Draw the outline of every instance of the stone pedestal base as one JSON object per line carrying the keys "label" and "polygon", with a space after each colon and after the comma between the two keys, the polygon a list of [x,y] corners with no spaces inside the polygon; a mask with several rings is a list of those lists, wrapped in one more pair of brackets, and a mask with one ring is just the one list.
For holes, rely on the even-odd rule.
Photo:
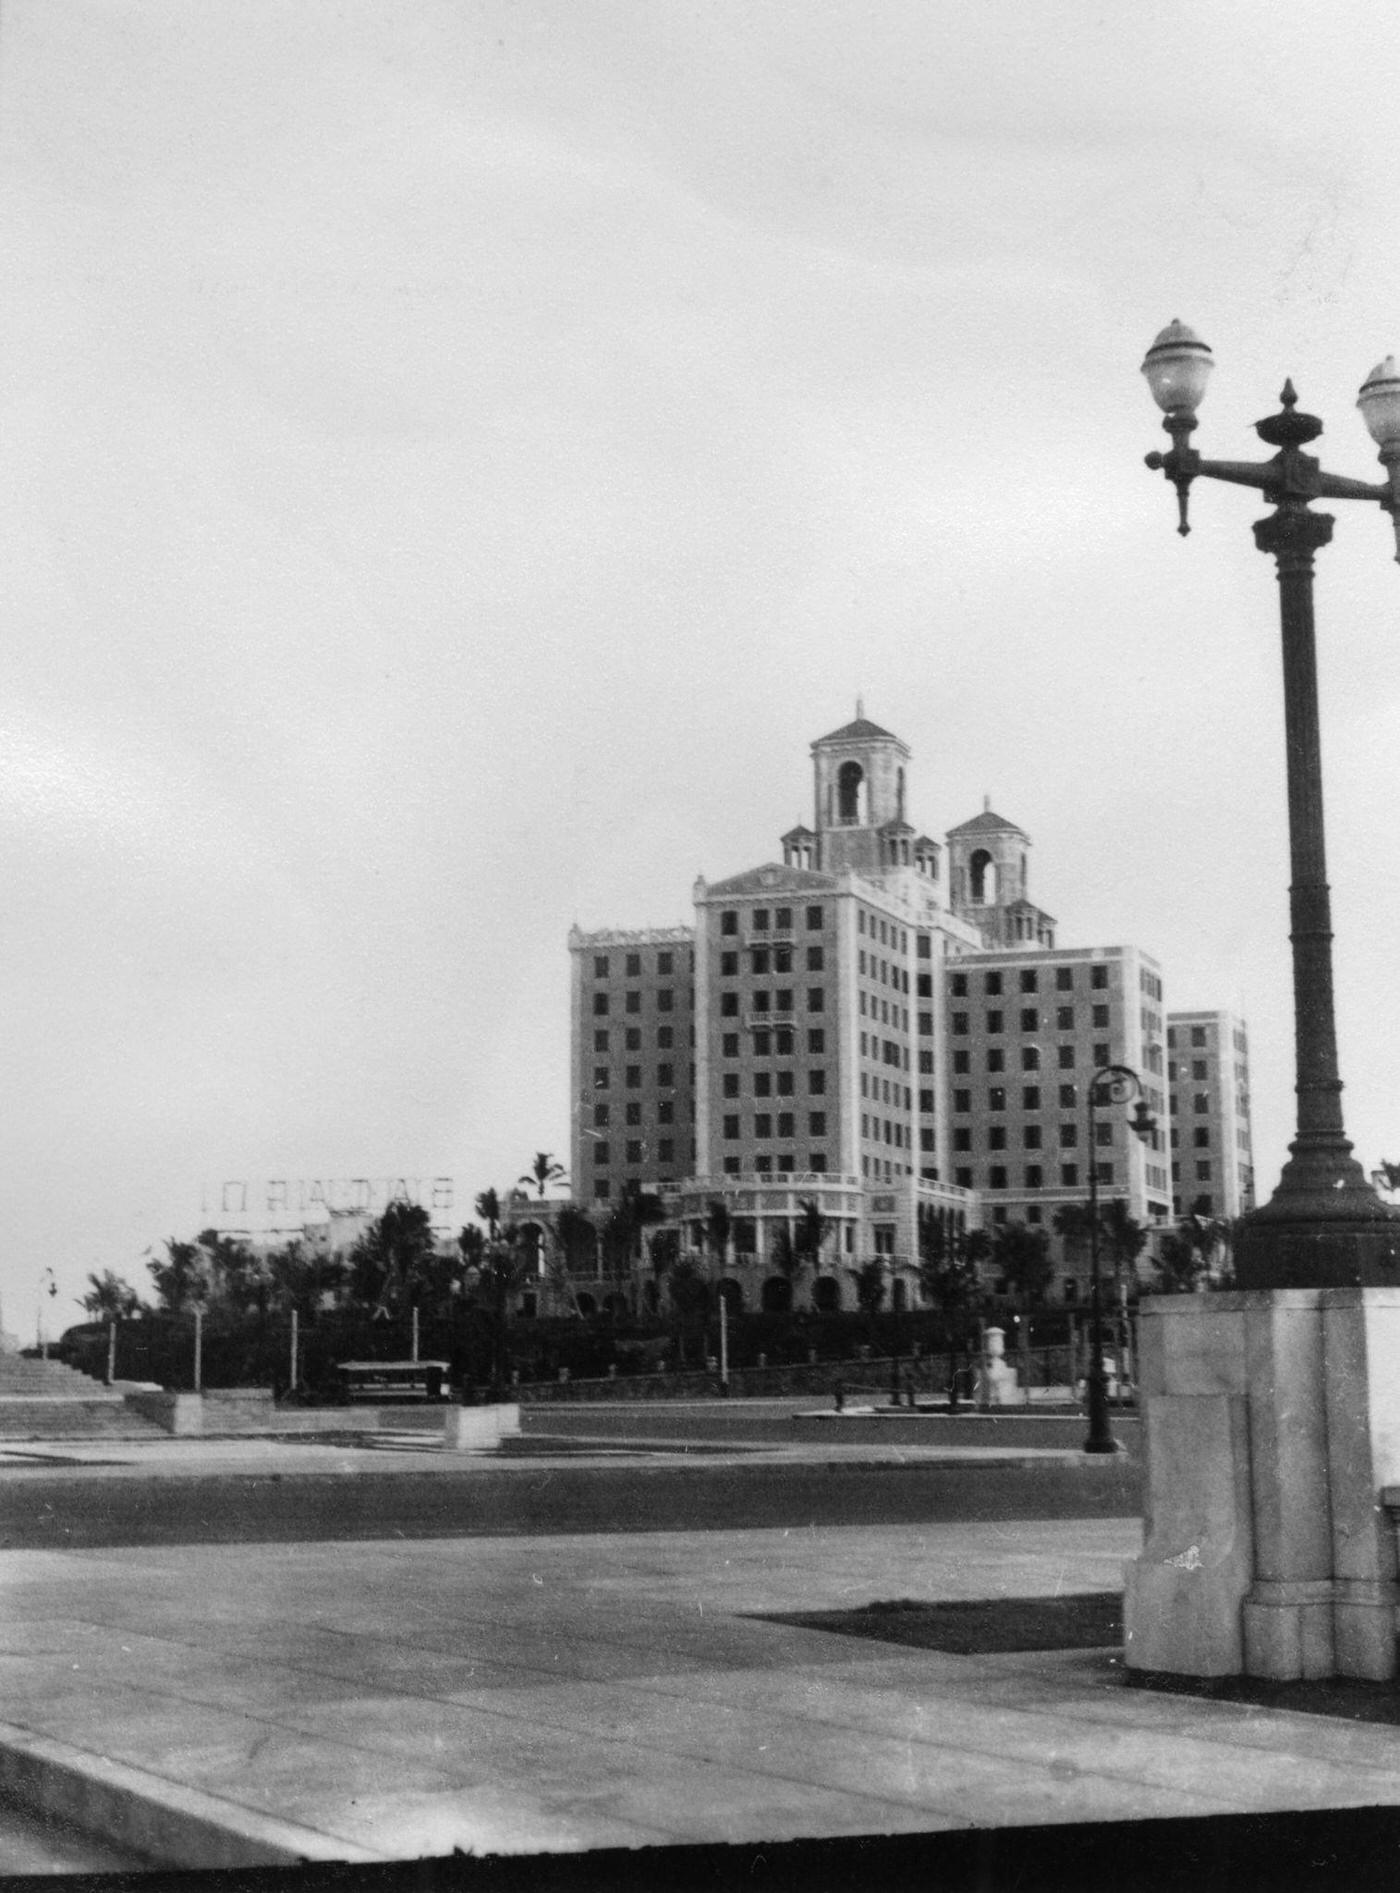
{"label": "stone pedestal base", "polygon": [[444,1446],[451,1450],[466,1451],[486,1451],[498,1448],[503,1438],[517,1436],[521,1431],[519,1403],[501,1403],[492,1405],[472,1406],[450,1405],[446,1410],[444,1429]]}
{"label": "stone pedestal base", "polygon": [[1142,1556],[1127,1568],[1125,1660],[1130,1668],[1203,1676],[1245,1674],[1289,1681],[1341,1675],[1387,1680],[1396,1674],[1397,1571],[1394,1531],[1380,1501],[1382,1488],[1400,1482],[1400,1289],[1257,1290],[1232,1294],[1153,1299],[1142,1310],[1140,1365],[1147,1477],[1147,1542]]}

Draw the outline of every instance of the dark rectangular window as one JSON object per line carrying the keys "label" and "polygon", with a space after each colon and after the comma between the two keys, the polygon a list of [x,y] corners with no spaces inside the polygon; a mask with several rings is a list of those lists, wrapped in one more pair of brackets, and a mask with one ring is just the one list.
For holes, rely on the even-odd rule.
{"label": "dark rectangular window", "polygon": [[772,1074],[766,1070],[754,1072],[752,1080],[754,1096],[767,1097],[771,1095],[772,1083]]}
{"label": "dark rectangular window", "polygon": [[736,977],[739,973],[739,956],[737,951],[730,950],[721,952],[720,959],[720,972],[722,977]]}
{"label": "dark rectangular window", "polygon": [[1025,1086],[1022,1093],[1022,1107],[1026,1110],[1039,1110],[1041,1103],[1041,1094],[1039,1086]]}
{"label": "dark rectangular window", "polygon": [[1005,1065],[1005,1056],[1003,1048],[990,1048],[987,1053],[986,1066],[988,1072],[1001,1072]]}
{"label": "dark rectangular window", "polygon": [[777,1136],[781,1139],[790,1139],[795,1135],[794,1126],[794,1114],[790,1112],[780,1112],[777,1116]]}
{"label": "dark rectangular window", "polygon": [[806,925],[809,930],[819,930],[823,924],[823,908],[819,905],[811,905],[806,908]]}
{"label": "dark rectangular window", "polygon": [[754,1120],[754,1134],[757,1139],[770,1139],[772,1135],[772,1121],[771,1114],[765,1112],[756,1114]]}
{"label": "dark rectangular window", "polygon": [[1074,1027],[1074,1010],[1072,1006],[1062,1006],[1057,1008],[1056,1017],[1056,1030],[1063,1032],[1072,1031]]}
{"label": "dark rectangular window", "polygon": [[1039,1017],[1038,1008],[1021,1008],[1021,1030],[1025,1032],[1033,1032],[1039,1030]]}
{"label": "dark rectangular window", "polygon": [[1038,972],[1034,969],[1021,969],[1019,979],[1020,992],[1025,993],[1036,993],[1038,989]]}
{"label": "dark rectangular window", "polygon": [[824,1136],[826,1128],[826,1115],[823,1110],[815,1112],[809,1112],[809,1136],[814,1137]]}
{"label": "dark rectangular window", "polygon": [[722,934],[728,935],[738,934],[738,914],[736,910],[723,910],[721,914],[721,923],[720,930]]}
{"label": "dark rectangular window", "polygon": [[1093,964],[1091,968],[1091,976],[1090,983],[1092,989],[1107,989],[1109,982],[1109,970],[1106,964]]}
{"label": "dark rectangular window", "polygon": [[632,1051],[641,1049],[642,1036],[639,1028],[631,1027],[625,1029],[625,1049]]}
{"label": "dark rectangular window", "polygon": [[956,1112],[963,1113],[969,1112],[971,1108],[971,1093],[969,1089],[960,1088],[953,1091],[953,1107]]}
{"label": "dark rectangular window", "polygon": [[610,1148],[607,1140],[599,1140],[594,1142],[593,1155],[595,1164],[605,1166],[610,1163]]}
{"label": "dark rectangular window", "polygon": [[951,1016],[951,1030],[954,1035],[966,1035],[968,1031],[968,1014],[964,1012],[954,1012]]}
{"label": "dark rectangular window", "polygon": [[593,1011],[596,1016],[606,1016],[610,1009],[609,994],[601,992],[593,994]]}
{"label": "dark rectangular window", "polygon": [[809,1053],[819,1055],[824,1054],[824,1028],[819,1028],[809,1029],[807,1036],[807,1049]]}
{"label": "dark rectangular window", "polygon": [[752,913],[752,927],[755,932],[765,932],[769,930],[770,916],[770,910],[765,907],[754,909]]}
{"label": "dark rectangular window", "polygon": [[1059,1126],[1059,1143],[1061,1148],[1073,1148],[1077,1146],[1077,1125],[1073,1122],[1061,1122]]}
{"label": "dark rectangular window", "polygon": [[807,990],[807,1010],[811,1013],[820,1013],[824,1011],[824,988],[814,987]]}
{"label": "dark rectangular window", "polygon": [[965,1152],[970,1152],[972,1147],[971,1134],[970,1128],[964,1127],[954,1128],[953,1137],[953,1146],[956,1151]]}
{"label": "dark rectangular window", "polygon": [[1003,1190],[1007,1188],[1007,1171],[1004,1165],[991,1165],[989,1169],[989,1188],[996,1190]]}
{"label": "dark rectangular window", "polygon": [[1024,1046],[1021,1051],[1021,1061],[1022,1069],[1027,1072],[1037,1072],[1040,1068],[1040,1053],[1038,1048],[1034,1046]]}
{"label": "dark rectangular window", "polygon": [[640,1140],[629,1140],[626,1145],[626,1154],[625,1161],[630,1165],[640,1164],[642,1160],[642,1145]]}
{"label": "dark rectangular window", "polygon": [[634,1014],[641,1010],[641,995],[639,990],[634,989],[626,991],[625,1000],[625,1008],[627,1013]]}
{"label": "dark rectangular window", "polygon": [[594,977],[599,978],[607,978],[609,973],[609,960],[607,955],[595,955],[594,960]]}
{"label": "dark rectangular window", "polygon": [[1059,1104],[1062,1109],[1071,1109],[1075,1108],[1077,1101],[1076,1087],[1072,1084],[1062,1084],[1059,1088]]}
{"label": "dark rectangular window", "polygon": [[1023,1127],[1023,1148],[1030,1150],[1037,1150],[1041,1148],[1042,1142],[1042,1135],[1041,1126],[1034,1124],[1028,1124]]}
{"label": "dark rectangular window", "polygon": [[740,1120],[738,1115],[726,1115],[723,1120],[723,1135],[726,1140],[731,1141],[738,1140],[740,1136]]}
{"label": "dark rectangular window", "polygon": [[1092,1025],[1096,1028],[1107,1028],[1110,1022],[1108,1005],[1099,1004],[1092,1007]]}
{"label": "dark rectangular window", "polygon": [[727,1098],[735,1098],[739,1096],[740,1086],[739,1073],[724,1073],[722,1080],[722,1095]]}
{"label": "dark rectangular window", "polygon": [[1025,1166],[1025,1188],[1038,1190],[1043,1187],[1043,1169],[1039,1164]]}
{"label": "dark rectangular window", "polygon": [[640,1088],[641,1082],[641,1066],[629,1065],[626,1069],[625,1083],[628,1088]]}
{"label": "dark rectangular window", "polygon": [[739,1011],[739,1001],[737,992],[727,991],[721,994],[721,1004],[720,1008],[722,1016],[736,1016]]}
{"label": "dark rectangular window", "polygon": [[627,1102],[625,1109],[625,1121],[628,1126],[634,1127],[640,1125],[641,1119],[641,1107],[639,1102]]}
{"label": "dark rectangular window", "polygon": [[739,1056],[740,1048],[739,1034],[733,1033],[727,1033],[722,1036],[721,1046],[722,1056],[726,1058],[735,1058]]}
{"label": "dark rectangular window", "polygon": [[674,1042],[673,1028],[669,1026],[660,1026],[657,1033],[657,1043],[658,1049],[671,1049]]}
{"label": "dark rectangular window", "polygon": [[986,1031],[990,1034],[1000,1034],[1004,1029],[1003,1014],[998,1008],[986,1012]]}
{"label": "dark rectangular window", "polygon": [[594,1052],[605,1053],[609,1050],[609,1032],[605,1029],[595,1030],[594,1037]]}
{"label": "dark rectangular window", "polygon": [[670,1164],[674,1158],[674,1139],[664,1138],[659,1140],[658,1149],[658,1161],[663,1164]]}
{"label": "dark rectangular window", "polygon": [[1000,1124],[989,1127],[988,1134],[988,1148],[999,1151],[1006,1149],[1006,1127]]}
{"label": "dark rectangular window", "polygon": [[1057,1048],[1058,1056],[1058,1065],[1060,1069],[1072,1069],[1075,1061],[1073,1045],[1062,1045]]}
{"label": "dark rectangular window", "polygon": [[988,1096],[988,1110],[995,1112],[1005,1111],[1006,1106],[1006,1092],[1003,1086],[989,1087]]}
{"label": "dark rectangular window", "polygon": [[660,1088],[670,1088],[674,1085],[673,1066],[669,1063],[660,1063],[657,1068],[657,1083]]}
{"label": "dark rectangular window", "polygon": [[777,1096],[789,1096],[793,1094],[794,1088],[794,1072],[790,1069],[780,1069],[775,1075],[775,1085]]}
{"label": "dark rectangular window", "polygon": [[968,978],[966,974],[958,973],[952,976],[951,989],[954,997],[966,997],[968,993]]}
{"label": "dark rectangular window", "polygon": [[811,1070],[808,1074],[808,1091],[814,1095],[825,1095],[825,1081],[826,1074],[824,1069],[818,1068]]}
{"label": "dark rectangular window", "polygon": [[793,920],[792,909],[788,907],[778,907],[775,913],[775,927],[778,932],[792,931]]}
{"label": "dark rectangular window", "polygon": [[1000,996],[1003,989],[1003,979],[1000,971],[987,972],[984,981],[984,991],[987,996]]}
{"label": "dark rectangular window", "polygon": [[660,951],[658,955],[657,973],[662,976],[670,976],[673,971],[673,954],[669,951]]}
{"label": "dark rectangular window", "polygon": [[600,1128],[605,1128],[609,1125],[610,1113],[610,1106],[606,1103],[599,1103],[594,1106],[594,1126]]}
{"label": "dark rectangular window", "polygon": [[1078,1187],[1078,1167],[1076,1163],[1062,1163],[1060,1167],[1061,1186],[1068,1188]]}
{"label": "dark rectangular window", "polygon": [[973,1185],[973,1174],[970,1167],[957,1167],[955,1171],[955,1182],[958,1187],[971,1189]]}
{"label": "dark rectangular window", "polygon": [[661,1012],[668,1012],[674,1010],[674,993],[672,989],[664,988],[657,992],[657,1009]]}

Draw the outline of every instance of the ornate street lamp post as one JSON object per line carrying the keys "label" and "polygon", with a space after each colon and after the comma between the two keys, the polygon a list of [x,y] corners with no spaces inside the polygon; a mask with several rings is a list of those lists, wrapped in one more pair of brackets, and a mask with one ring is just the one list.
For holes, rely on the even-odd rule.
{"label": "ornate street lamp post", "polygon": [[1326,874],[1313,608],[1313,557],[1332,538],[1333,517],[1309,510],[1314,498],[1367,500],[1391,513],[1400,549],[1400,370],[1390,356],[1369,375],[1357,399],[1388,476],[1379,484],[1329,475],[1303,448],[1322,433],[1321,421],[1297,410],[1292,382],[1284,384],[1281,411],[1255,424],[1257,434],[1278,452],[1266,462],[1204,460],[1189,444],[1213,362],[1210,350],[1191,330],[1176,320],[1158,335],[1141,367],[1173,443],[1170,452],[1146,457],[1178,490],[1180,532],[1186,535],[1189,486],[1199,476],[1260,489],[1276,510],[1253,526],[1257,547],[1276,558],[1280,591],[1292,883],[1290,898],[1294,978],[1297,1126],[1288,1161],[1271,1201],[1245,1218],[1234,1256],[1237,1282],[1244,1289],[1387,1285],[1400,1280],[1400,1215],[1382,1203],[1355,1159],[1343,1127],[1334,1017],[1330,904]]}
{"label": "ornate street lamp post", "polygon": [[[1087,1453],[1113,1453],[1119,1449],[1110,1426],[1101,1332],[1102,1304],[1097,1148],[1097,1110],[1100,1105],[1125,1105],[1137,1098],[1131,1129],[1142,1139],[1149,1139],[1157,1124],[1142,1097],[1142,1084],[1137,1072],[1125,1066],[1109,1065],[1098,1068],[1089,1082],[1087,1100],[1090,1265],[1091,1277],[1090,1359],[1086,1380],[1089,1427],[1083,1450]],[[1123,1362],[1119,1358],[1116,1369],[1121,1376]]]}

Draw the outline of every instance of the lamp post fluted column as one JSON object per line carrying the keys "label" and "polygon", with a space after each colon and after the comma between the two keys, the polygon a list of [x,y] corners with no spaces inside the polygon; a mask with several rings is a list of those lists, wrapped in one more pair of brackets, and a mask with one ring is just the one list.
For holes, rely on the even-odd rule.
{"label": "lamp post fluted column", "polygon": [[[1089,1081],[1086,1105],[1088,1149],[1090,1276],[1090,1358],[1085,1380],[1089,1427],[1083,1450],[1090,1454],[1115,1453],[1119,1448],[1111,1430],[1102,1340],[1102,1294],[1097,1156],[1097,1110],[1100,1103],[1124,1105],[1138,1098],[1131,1129],[1145,1141],[1156,1131],[1156,1121],[1142,1099],[1142,1082],[1134,1069],[1117,1064],[1098,1067]],[[1121,1376],[1122,1360],[1117,1361],[1117,1371]]]}
{"label": "lamp post fluted column", "polygon": [[1181,534],[1187,533],[1188,488],[1197,476],[1260,489],[1276,510],[1253,525],[1256,546],[1276,560],[1280,595],[1291,873],[1290,906],[1294,991],[1297,1118],[1289,1157],[1271,1201],[1244,1218],[1235,1251],[1235,1273],[1240,1288],[1370,1286],[1400,1283],[1400,1216],[1381,1202],[1354,1156],[1343,1125],[1332,975],[1330,895],[1327,882],[1313,596],[1313,557],[1332,538],[1333,518],[1310,509],[1314,498],[1365,499],[1392,513],[1400,547],[1400,373],[1390,358],[1363,385],[1360,402],[1388,475],[1385,483],[1368,483],[1329,474],[1303,448],[1322,433],[1321,420],[1299,411],[1291,382],[1285,384],[1280,411],[1255,425],[1259,437],[1279,451],[1265,463],[1206,460],[1189,445],[1212,362],[1208,347],[1177,321],[1159,335],[1142,366],[1173,442],[1172,451],[1147,457],[1178,489]]}

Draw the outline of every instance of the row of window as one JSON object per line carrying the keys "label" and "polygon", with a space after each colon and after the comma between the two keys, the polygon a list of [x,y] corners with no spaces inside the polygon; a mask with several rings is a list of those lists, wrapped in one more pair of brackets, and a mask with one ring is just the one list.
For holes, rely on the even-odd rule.
{"label": "row of window", "polygon": [[[775,1071],[759,1070],[752,1072],[752,1089],[755,1096],[790,1096],[794,1094],[796,1075],[792,1069],[779,1069]],[[824,1095],[826,1088],[826,1073],[824,1068],[812,1068],[807,1073],[807,1091],[813,1095]],[[738,1072],[722,1074],[722,1095],[728,1099],[740,1096],[741,1078]]]}
{"label": "row of window", "polygon": [[[593,1121],[595,1129],[604,1129],[609,1127],[612,1121],[612,1107],[607,1101],[595,1104],[593,1111]],[[624,1107],[623,1121],[628,1127],[639,1126],[642,1122],[642,1105],[637,1101],[628,1101]],[[658,1123],[671,1126],[675,1120],[675,1104],[670,1099],[658,1102],[656,1115]],[[689,1116],[693,1122],[695,1114],[693,1102],[689,1106]]]}
{"label": "row of window", "polygon": [[[1005,990],[1004,979],[1008,976],[1001,970],[991,970],[982,975],[982,990],[985,997],[1001,996]],[[1018,990],[1025,995],[1039,992],[1039,968],[1023,968],[1018,970]],[[1075,967],[1066,965],[1055,968],[1055,989],[1059,991],[1075,991]],[[1107,989],[1109,985],[1109,968],[1107,964],[1098,963],[1090,965],[1090,988]],[[954,997],[969,997],[972,974],[955,972],[952,976],[952,993]]]}
{"label": "row of window", "polygon": [[[862,948],[858,954],[858,972],[862,975],[906,993],[910,990],[909,975],[902,969],[872,952],[868,955]],[[931,985],[931,975],[920,975],[921,988],[926,981]]]}
{"label": "row of window", "polygon": [[[1203,1026],[1193,1026],[1189,1028],[1190,1034],[1190,1045],[1194,1048],[1203,1048],[1207,1046],[1209,1041],[1207,1028]],[[1167,1043],[1169,1048],[1175,1048],[1178,1043],[1178,1028],[1169,1025],[1167,1032]]]}
{"label": "row of window", "polygon": [[[789,1139],[795,1137],[796,1112],[780,1112],[776,1114],[761,1112],[753,1115],[752,1138],[762,1141],[770,1140],[774,1137]],[[740,1114],[735,1113],[723,1116],[722,1134],[724,1141],[739,1141],[742,1135]],[[824,1112],[808,1112],[808,1136],[825,1136],[826,1116]]]}
{"label": "row of window", "polygon": [[[793,1027],[780,1025],[775,1028],[755,1028],[752,1033],[752,1055],[758,1057],[794,1055],[796,1036]],[[811,1055],[825,1055],[825,1028],[808,1028],[805,1039],[807,1052]],[[721,1054],[724,1059],[738,1058],[741,1054],[741,1035],[736,1032],[723,1033],[721,1040]]]}
{"label": "row of window", "polygon": [[[987,1190],[1005,1190],[1011,1187],[1009,1169],[1003,1165],[990,1165],[987,1169]],[[1046,1187],[1044,1167],[1038,1164],[1031,1164],[1024,1167],[1022,1187],[1027,1190],[1040,1190]],[[1080,1165],[1070,1161],[1059,1166],[1059,1188],[1076,1188],[1080,1186]],[[1115,1165],[1110,1161],[1100,1161],[1095,1165],[1097,1182],[1101,1185],[1113,1185],[1115,1178]],[[955,1168],[954,1179],[958,1186],[970,1189],[975,1188],[973,1168],[967,1166]],[[1028,1220],[1037,1221],[1038,1217],[1028,1215]]]}
{"label": "row of window", "polygon": [[[670,1138],[659,1138],[653,1153],[648,1140],[626,1140],[623,1161],[628,1165],[640,1165],[653,1160],[659,1164],[671,1164],[676,1160],[674,1140]],[[599,1140],[593,1144],[593,1159],[596,1167],[606,1168],[610,1166],[611,1150],[608,1142]],[[692,1144],[691,1157],[694,1161],[695,1149]]]}
{"label": "row of window", "polygon": [[[1061,1006],[1055,1010],[1055,1031],[1070,1032],[1076,1029],[1075,1007]],[[1041,1008],[1029,1007],[1020,1010],[1020,1031],[1035,1032],[1041,1030]],[[1001,1009],[990,1009],[984,1015],[986,1033],[999,1034],[1006,1030],[1005,1015]],[[962,1010],[951,1013],[951,1031],[956,1036],[966,1036],[970,1030],[970,1015]],[[1106,1004],[1095,1004],[1091,1010],[1091,1023],[1095,1028],[1104,1029],[1110,1025],[1110,1007]]]}
{"label": "row of window", "polygon": [[[662,949],[657,952],[655,972],[660,977],[672,976],[676,970],[677,953],[670,949]],[[630,951],[623,956],[625,977],[641,977],[643,973],[643,957],[640,952]],[[605,979],[610,976],[611,955],[599,953],[594,955],[593,966],[594,978]],[[686,949],[686,962],[693,971],[694,959],[693,950]]]}
{"label": "row of window", "polygon": [[857,909],[857,931],[877,940],[881,944],[906,954],[908,949],[908,934],[904,929],[862,908]]}
{"label": "row of window", "polygon": [[[790,973],[793,969],[794,949],[786,944],[772,947],[755,946],[750,949],[752,975],[765,976],[771,972],[778,975]],[[726,950],[720,954],[720,976],[726,978],[740,977],[741,972],[740,955],[737,950]],[[824,971],[824,948],[820,945],[810,945],[805,950],[805,963],[808,971]]]}
{"label": "row of window", "polygon": [[[675,988],[659,988],[654,995],[656,1010],[663,1013],[675,1010]],[[595,1017],[609,1016],[611,1009],[611,995],[603,990],[593,994],[592,1010]],[[629,989],[625,992],[623,1009],[628,1015],[641,1013],[643,996],[640,989]],[[693,1005],[693,992],[689,997]]]}
{"label": "row of window", "polygon": [[[760,990],[746,995],[750,1012],[756,1014],[793,1012],[795,1000],[794,989],[782,988],[774,991]],[[740,1012],[740,993],[730,990],[721,993],[720,1013],[722,1017],[737,1017]],[[825,990],[821,987],[806,988],[806,1010],[813,1014],[825,1011]]]}
{"label": "row of window", "polygon": [[[1037,1124],[1028,1124],[1021,1127],[1021,1145],[1026,1150],[1041,1149],[1045,1128]],[[1078,1125],[1074,1122],[1060,1122],[1058,1129],[1058,1144],[1063,1149],[1076,1148],[1079,1142]],[[1006,1125],[997,1124],[988,1127],[985,1136],[986,1147],[993,1150],[1006,1149],[1008,1134]],[[956,1151],[972,1151],[974,1147],[972,1127],[960,1126],[953,1129],[953,1146]],[[1112,1122],[1098,1122],[1095,1127],[1095,1143],[1100,1146],[1111,1146],[1114,1140]]]}
{"label": "row of window", "polygon": [[[775,1156],[765,1153],[757,1153],[752,1159],[752,1169],[756,1175],[792,1175],[797,1168],[793,1153],[780,1153]],[[804,1161],[802,1169],[815,1173],[827,1172],[827,1154],[822,1151],[810,1151]],[[744,1161],[738,1156],[725,1156],[722,1161],[723,1174],[735,1176],[741,1175]]]}
{"label": "row of window", "polygon": [[[1021,1089],[1021,1109],[1029,1111],[1044,1109],[1042,1086],[1028,1085]],[[987,1089],[987,1110],[994,1113],[1005,1112],[1008,1108],[1008,1092],[1004,1086],[992,1086]],[[1058,1106],[1062,1109],[1076,1109],[1078,1104],[1078,1086],[1072,1083],[1064,1083],[1057,1088]],[[957,1113],[969,1113],[972,1109],[972,1091],[967,1088],[955,1088],[953,1094],[953,1110]],[[1110,1126],[1106,1123],[1099,1125],[1100,1131],[1110,1130]]]}
{"label": "row of window", "polygon": [[[669,1063],[660,1063],[655,1067],[654,1080],[657,1087],[663,1089],[673,1088],[675,1084],[675,1067]],[[643,1083],[642,1066],[629,1063],[624,1069],[624,1086],[629,1089],[640,1089]],[[605,1090],[611,1087],[611,1074],[609,1066],[601,1065],[594,1068],[593,1081],[595,1090]],[[694,1067],[689,1068],[689,1082],[694,1085]]]}
{"label": "row of window", "polygon": [[[782,906],[770,911],[769,907],[757,907],[750,910],[749,923],[752,932],[767,932],[771,930],[778,933],[791,932],[794,924],[792,907]],[[721,935],[732,936],[739,933],[739,911],[732,908],[721,911],[720,929]],[[824,909],[819,905],[808,905],[805,910],[805,924],[809,931],[820,930],[824,923]]]}
{"label": "row of window", "polygon": [[[1020,1048],[1020,1067],[1025,1072],[1039,1072],[1042,1067],[1042,1053],[1038,1046],[1028,1045]],[[1006,1069],[1006,1054],[1003,1047],[988,1047],[985,1053],[985,1070],[990,1074],[1002,1072]],[[952,1067],[955,1075],[969,1075],[971,1071],[971,1052],[966,1049],[954,1049],[952,1056]],[[1063,1070],[1075,1068],[1076,1063],[1076,1048],[1069,1044],[1063,1044],[1056,1047],[1058,1067]],[[1110,1046],[1105,1042],[1096,1042],[1092,1048],[1092,1058],[1096,1069],[1110,1063]]]}
{"label": "row of window", "polygon": [[[669,1050],[674,1048],[674,1028],[670,1026],[659,1026],[656,1032],[656,1049]],[[626,1050],[637,1051],[642,1049],[642,1032],[640,1028],[630,1027],[625,1029],[623,1043]],[[594,1031],[594,1050],[598,1053],[607,1053],[611,1046],[609,1029],[601,1028]],[[689,1043],[694,1046],[694,1031],[692,1026],[689,1035]]]}
{"label": "row of window", "polygon": [[909,1147],[911,1141],[909,1128],[897,1121],[866,1114],[861,1115],[861,1135],[864,1140],[900,1148]]}

